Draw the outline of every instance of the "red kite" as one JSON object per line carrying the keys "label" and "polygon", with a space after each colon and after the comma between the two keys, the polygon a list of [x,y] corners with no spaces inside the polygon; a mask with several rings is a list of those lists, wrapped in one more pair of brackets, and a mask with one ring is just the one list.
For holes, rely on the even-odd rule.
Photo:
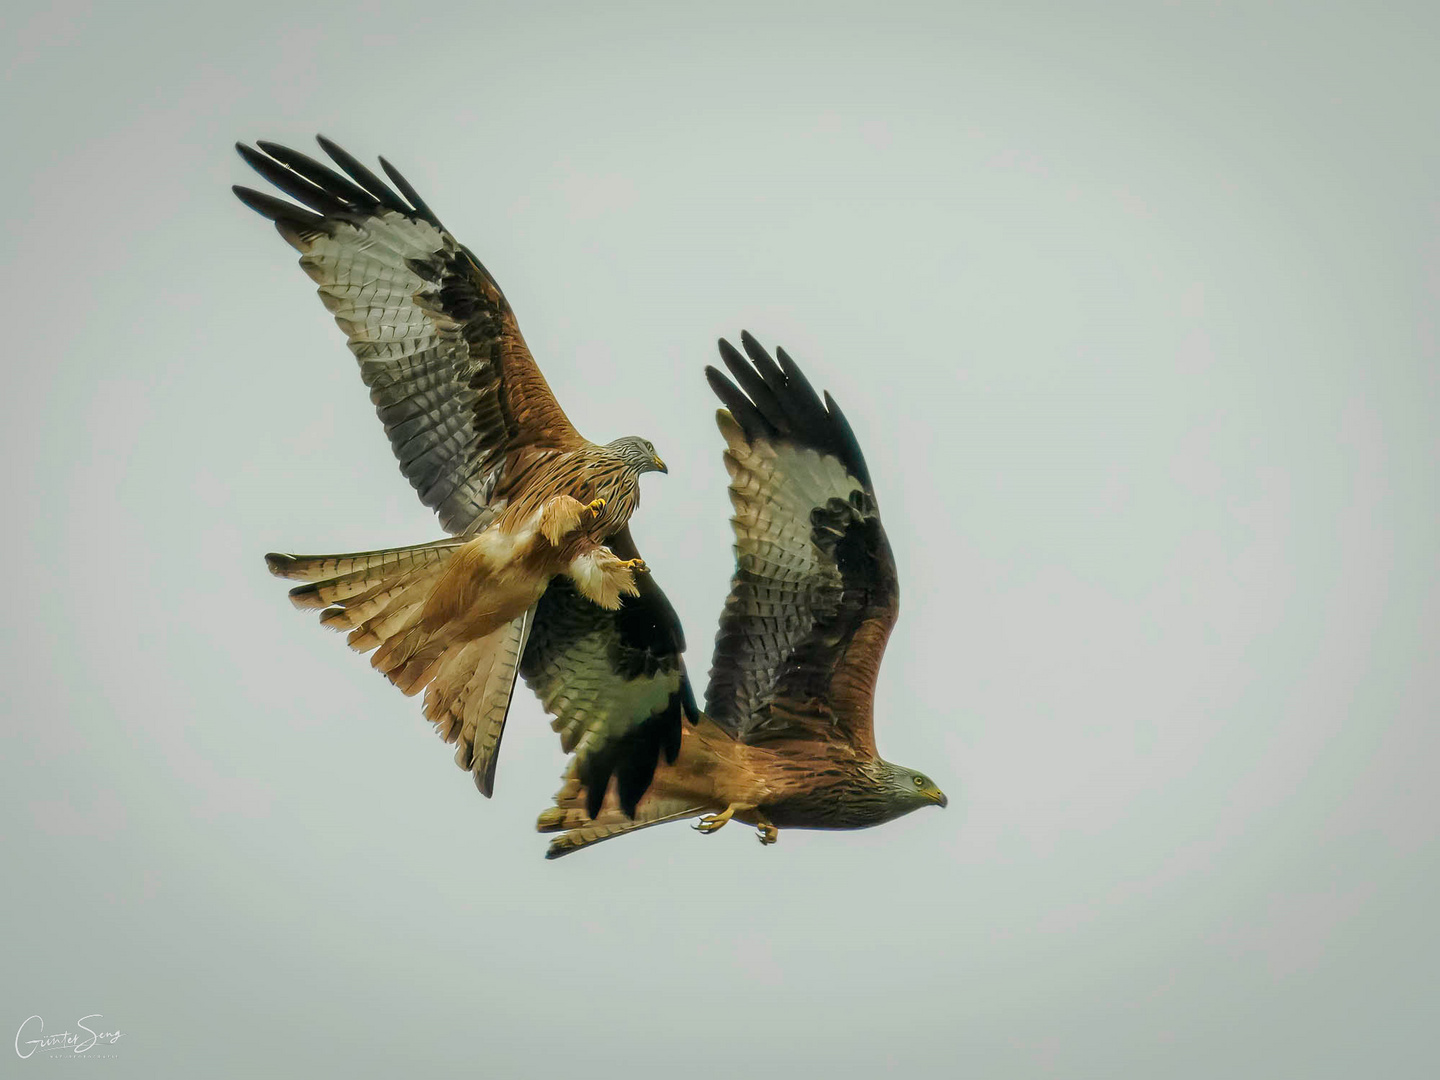
{"label": "red kite", "polygon": [[743,356],[722,340],[721,356],[734,381],[708,367],[731,480],[737,566],[720,624],[704,714],[698,709],[682,658],[685,645],[679,618],[640,560],[626,523],[638,504],[638,475],[665,468],[649,442],[632,436],[600,446],[583,439],[565,417],[528,350],[501,290],[473,253],[456,241],[398,172],[380,160],[398,192],[323,137],[319,144],[342,171],[274,143],[237,147],[244,159],[300,206],[245,188],[234,188],[241,201],[276,223],[347,337],[403,471],[452,537],[419,546],[336,556],[267,555],[272,573],[309,582],[290,592],[296,606],[316,608],[406,694],[425,689],[425,711],[488,797],[517,670],[542,701],[572,761],[555,806],[539,817],[541,831],[558,831],[549,858],[645,826],[701,815],[699,830],[713,833],[733,817],[756,826],[762,843],[773,843],[780,828],[848,829],[878,824],[947,798],[926,776],[880,758],[873,736],[874,689],[883,650],[898,613],[898,578],[868,470],[850,425],[828,393],[822,400],[783,349],[773,358],[746,333]]}

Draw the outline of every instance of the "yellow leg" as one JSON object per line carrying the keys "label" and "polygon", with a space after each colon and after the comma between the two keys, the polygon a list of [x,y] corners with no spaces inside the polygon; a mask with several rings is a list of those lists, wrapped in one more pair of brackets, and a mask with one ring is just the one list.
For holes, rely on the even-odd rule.
{"label": "yellow leg", "polygon": [[648,567],[642,558],[637,558],[622,562],[621,566],[635,573],[648,573]]}
{"label": "yellow leg", "polygon": [[607,504],[605,498],[596,498],[586,505],[585,509],[594,517],[597,517]]}
{"label": "yellow leg", "polygon": [[766,818],[762,815],[757,813],[757,829],[759,842],[764,846],[772,845],[778,841],[778,829]]}

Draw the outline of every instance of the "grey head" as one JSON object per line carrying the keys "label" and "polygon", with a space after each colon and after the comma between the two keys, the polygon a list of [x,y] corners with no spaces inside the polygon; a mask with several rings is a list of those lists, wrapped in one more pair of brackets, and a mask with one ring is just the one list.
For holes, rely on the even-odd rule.
{"label": "grey head", "polygon": [[654,471],[667,473],[668,469],[650,441],[637,436],[627,436],[611,441],[605,448],[620,457],[637,475]]}
{"label": "grey head", "polygon": [[928,805],[948,806],[948,799],[933,781],[925,775],[905,767],[885,762],[883,775],[889,801],[896,817]]}

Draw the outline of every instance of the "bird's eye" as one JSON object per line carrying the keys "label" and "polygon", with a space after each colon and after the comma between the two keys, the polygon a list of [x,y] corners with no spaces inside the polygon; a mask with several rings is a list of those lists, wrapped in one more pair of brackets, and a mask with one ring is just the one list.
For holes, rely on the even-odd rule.
{"label": "bird's eye", "polygon": [[925,784],[925,780],[923,776],[917,776],[913,779],[917,787],[923,787]]}

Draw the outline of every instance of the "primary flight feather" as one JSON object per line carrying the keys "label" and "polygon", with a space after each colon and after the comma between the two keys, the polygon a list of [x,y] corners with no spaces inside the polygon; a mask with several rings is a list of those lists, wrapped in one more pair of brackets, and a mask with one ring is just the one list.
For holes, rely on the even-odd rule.
{"label": "primary flight feather", "polygon": [[398,193],[340,147],[321,137],[320,146],[341,171],[278,144],[236,145],[243,159],[298,205],[242,186],[234,189],[241,201],[275,223],[345,335],[404,474],[452,537],[416,547],[334,556],[267,555],[272,573],[309,582],[291,592],[297,606],[322,608],[322,623],[349,632],[348,640],[407,695],[426,690],[424,709],[486,796],[492,793],[496,758],[515,678],[530,637],[552,638],[569,614],[565,603],[536,606],[554,580],[564,580],[578,601],[614,614],[628,598],[627,628],[636,609],[652,612],[642,633],[632,628],[626,641],[667,672],[653,696],[668,689],[658,722],[648,714],[593,713],[561,732],[589,783],[601,789],[621,769],[627,803],[661,747],[676,745],[681,713],[694,702],[679,659],[679,625],[662,593],[649,580],[625,526],[639,501],[639,475],[666,469],[650,441],[630,436],[601,446],[582,438],[562,411],[528,349],[502,290],[480,261],[450,234],[400,173],[381,160]]}
{"label": "primary flight feather", "polygon": [[719,351],[731,378],[710,367],[706,377],[725,407],[717,413],[734,512],[736,568],[720,622],[704,711],[695,724],[681,728],[679,754],[656,769],[650,787],[632,812],[609,799],[593,812],[593,793],[575,770],[537,823],[541,831],[561,831],[548,852],[553,858],[637,828],[700,815],[699,830],[713,833],[733,818],[756,826],[762,843],[774,843],[781,828],[848,829],[875,826],[927,805],[947,806],[945,794],[924,774],[880,758],[873,734],[875,687],[884,648],[898,615],[898,578],[866,463],[850,425],[828,393],[822,400],[783,349],[773,358],[747,333],[743,356],[723,340]]}
{"label": "primary flight feather", "polygon": [[641,473],[666,470],[649,442],[632,436],[601,446],[582,438],[560,408],[528,350],[500,287],[472,252],[457,242],[400,173],[380,159],[395,189],[323,137],[319,145],[341,171],[275,143],[236,147],[244,159],[297,205],[248,188],[234,188],[243,203],[275,222],[348,339],[404,474],[452,536],[426,545],[334,556],[267,555],[272,573],[306,582],[290,592],[296,606],[316,608],[406,694],[425,689],[425,711],[484,794],[491,795],[498,748],[517,673],[535,690],[572,759],[554,805],[538,821],[554,857],[649,825],[698,816],[701,832],[712,833],[733,818],[756,825],[762,843],[773,843],[780,828],[862,828],[947,800],[928,777],[880,758],[873,735],[874,690],[882,654],[898,613],[898,578],[870,476],[854,433],[833,399],[817,394],[784,349],[773,357],[746,333],[740,351],[719,343],[726,374],[707,367],[706,378],[725,407],[717,413],[734,510],[736,569],[720,623],[704,713],[698,709],[683,661],[684,637],[678,617],[640,558],[628,529]]}

